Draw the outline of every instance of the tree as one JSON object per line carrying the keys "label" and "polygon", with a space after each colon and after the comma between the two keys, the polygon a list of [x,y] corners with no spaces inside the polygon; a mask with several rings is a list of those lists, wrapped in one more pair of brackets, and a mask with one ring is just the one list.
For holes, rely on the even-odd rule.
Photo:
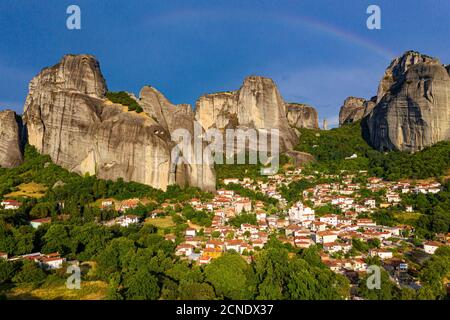
{"label": "tree", "polygon": [[12,262],[1,259],[0,260],[0,284],[11,281],[17,271],[20,267],[20,265],[14,261]]}
{"label": "tree", "polygon": [[258,291],[257,299],[268,300],[279,300],[287,298],[287,294],[285,291],[285,287],[287,283],[289,271],[289,262],[287,249],[283,248],[280,245],[278,248],[270,247],[258,253],[256,257],[255,266],[255,271],[258,283],[257,291]]}
{"label": "tree", "polygon": [[124,298],[121,292],[120,285],[120,276],[121,275],[117,274],[110,279],[108,287],[106,297],[107,300],[123,300]]}
{"label": "tree", "polygon": [[368,282],[368,278],[372,275],[367,275],[360,280],[358,289],[359,295],[366,299],[371,300],[394,300],[400,298],[400,289],[396,285],[396,284],[391,281],[387,272],[381,269],[380,278],[380,288],[369,289]]}
{"label": "tree", "polygon": [[43,237],[44,243],[43,251],[47,253],[58,252],[63,255],[68,253],[71,251],[72,241],[69,231],[69,227],[62,224],[57,223],[51,225],[46,233]]}
{"label": "tree", "polygon": [[14,276],[12,280],[17,283],[24,283],[38,285],[44,281],[46,277],[46,273],[35,263],[31,261],[24,261],[24,262],[19,272]]}
{"label": "tree", "polygon": [[159,296],[160,289],[158,285],[158,279],[152,274],[145,269],[141,269],[129,276],[128,277],[125,282],[126,294],[127,299],[138,300],[156,300]]}
{"label": "tree", "polygon": [[213,285],[216,295],[235,300],[251,299],[253,295],[254,287],[251,285],[253,273],[250,267],[244,259],[237,254],[227,253],[222,256],[213,260],[210,264],[206,266],[205,271],[206,280]]}
{"label": "tree", "polygon": [[178,290],[179,294],[179,299],[184,300],[213,300],[215,297],[214,288],[207,283],[200,283],[196,282],[192,283],[188,282],[182,282],[180,285]]}
{"label": "tree", "polygon": [[32,252],[34,245],[34,240],[35,230],[30,226],[21,226],[18,228],[13,230],[13,234],[15,239],[15,254],[20,255],[26,254]]}
{"label": "tree", "polygon": [[128,262],[132,255],[134,255],[135,249],[134,241],[123,237],[121,237],[112,240],[106,248],[97,256],[96,261],[98,262],[97,271],[98,275],[105,280],[109,279],[110,274],[121,272],[123,267],[128,264]]}

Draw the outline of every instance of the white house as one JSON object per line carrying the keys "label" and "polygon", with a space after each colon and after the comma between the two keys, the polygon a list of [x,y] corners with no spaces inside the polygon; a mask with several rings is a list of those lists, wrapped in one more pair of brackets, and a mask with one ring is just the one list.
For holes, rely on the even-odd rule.
{"label": "white house", "polygon": [[66,259],[59,256],[59,254],[55,255],[48,255],[43,257],[39,259],[39,262],[38,262],[40,266],[46,269],[52,269],[50,270],[56,269],[60,269],[63,265],[63,264],[66,260]]}
{"label": "white house", "polygon": [[289,220],[292,222],[301,222],[307,220],[314,220],[315,218],[315,214],[314,210],[308,207],[305,207],[302,202],[299,201],[293,206],[289,209]]}
{"label": "white house", "polygon": [[30,224],[31,226],[36,229],[40,227],[42,224],[51,223],[51,218],[49,217],[45,218],[44,218],[32,220],[31,219]]}
{"label": "white house", "polygon": [[16,210],[20,208],[21,204],[21,203],[15,200],[3,200],[0,204],[3,208],[3,209],[8,210]]}
{"label": "white house", "polygon": [[314,234],[313,235],[313,239],[315,243],[331,243],[336,241],[337,237],[338,237],[336,233],[328,231],[320,231]]}
{"label": "white house", "polygon": [[338,223],[338,216],[333,214],[328,214],[319,218],[319,221],[331,225],[336,226]]}
{"label": "white house", "polygon": [[391,251],[376,249],[371,249],[373,250],[369,250],[369,256],[374,257],[378,257],[382,260],[389,259],[393,257],[393,253]]}
{"label": "white house", "polygon": [[444,244],[434,241],[427,241],[429,242],[424,242],[423,247],[424,251],[429,254],[434,254],[437,249]]}
{"label": "white house", "polygon": [[231,183],[236,184],[237,184],[239,183],[239,179],[235,178],[228,178],[224,179],[224,184],[227,185]]}
{"label": "white house", "polygon": [[188,237],[195,237],[196,235],[196,229],[194,228],[187,228],[185,231],[185,235]]}
{"label": "white house", "polygon": [[131,224],[135,224],[139,222],[139,217],[135,215],[125,215],[117,218],[116,223],[123,227],[127,227]]}
{"label": "white house", "polygon": [[387,194],[386,195],[387,201],[390,203],[397,203],[401,202],[401,198],[399,194],[395,193],[389,193]]}
{"label": "white house", "polygon": [[373,209],[376,208],[376,200],[374,199],[367,199],[364,201],[364,205],[368,207],[369,208]]}
{"label": "white house", "polygon": [[186,243],[182,244],[181,244],[176,247],[175,254],[178,256],[190,256],[194,251],[194,246],[189,244],[184,244]]}
{"label": "white house", "polygon": [[235,202],[234,204],[234,208],[236,213],[240,213],[245,210],[247,213],[251,211],[252,209],[251,199],[243,198],[243,199]]}

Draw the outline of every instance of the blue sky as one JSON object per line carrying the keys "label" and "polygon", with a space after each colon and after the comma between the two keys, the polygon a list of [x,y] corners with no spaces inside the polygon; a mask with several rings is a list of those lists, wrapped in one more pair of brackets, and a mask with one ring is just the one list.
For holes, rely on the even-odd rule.
{"label": "blue sky", "polygon": [[[374,95],[380,78],[393,57],[412,49],[440,58],[443,63],[450,63],[449,37],[450,25],[450,0],[387,0],[304,1],[262,0],[150,0],[146,1],[88,0],[84,1],[46,0],[1,0],[0,8],[0,109],[8,107],[21,112],[30,79],[44,67],[55,64],[66,53],[89,53],[98,57],[110,91],[124,90],[138,93],[142,86],[149,84],[159,89],[174,103],[194,103],[202,94],[239,88],[245,76],[252,74],[273,78],[286,101],[307,103],[317,107],[321,120],[325,117],[332,123],[336,123],[339,108],[346,97],[351,95],[369,98]],[[82,30],[67,30],[66,25],[66,7],[75,3],[81,8]],[[366,9],[372,3],[381,7],[382,30],[369,30],[366,26]]]}

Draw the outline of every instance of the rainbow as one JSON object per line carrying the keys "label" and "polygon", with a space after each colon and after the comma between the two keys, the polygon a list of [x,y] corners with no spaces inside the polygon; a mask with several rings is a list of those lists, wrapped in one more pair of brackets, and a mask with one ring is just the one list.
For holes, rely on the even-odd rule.
{"label": "rainbow", "polygon": [[293,16],[285,15],[272,15],[273,18],[279,23],[287,24],[292,27],[296,27],[300,25],[309,28],[318,32],[324,33],[348,43],[362,47],[388,59],[391,60],[396,56],[394,52],[378,44],[356,34],[343,29],[336,26],[311,17],[298,15]]}

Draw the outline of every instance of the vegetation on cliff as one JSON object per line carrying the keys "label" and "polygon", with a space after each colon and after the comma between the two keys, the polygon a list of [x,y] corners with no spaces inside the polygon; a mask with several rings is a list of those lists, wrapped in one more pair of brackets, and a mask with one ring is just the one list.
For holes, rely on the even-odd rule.
{"label": "vegetation on cliff", "polygon": [[[360,121],[327,131],[312,130],[310,129],[300,129],[300,142],[295,149],[310,153],[314,155],[319,162],[312,164],[312,168],[326,172],[337,173],[341,170],[367,170],[372,175],[394,180],[411,178],[412,179],[422,179],[432,177],[439,177],[445,174],[450,167],[450,141],[446,141],[440,142],[419,152],[413,154],[395,151],[384,153],[373,149],[363,138]],[[356,153],[357,158],[350,158]]]}
{"label": "vegetation on cliff", "polygon": [[130,96],[127,92],[121,91],[118,92],[108,92],[106,93],[106,97],[112,102],[121,104],[127,106],[129,111],[135,111],[138,113],[144,112],[141,106],[132,98]]}

